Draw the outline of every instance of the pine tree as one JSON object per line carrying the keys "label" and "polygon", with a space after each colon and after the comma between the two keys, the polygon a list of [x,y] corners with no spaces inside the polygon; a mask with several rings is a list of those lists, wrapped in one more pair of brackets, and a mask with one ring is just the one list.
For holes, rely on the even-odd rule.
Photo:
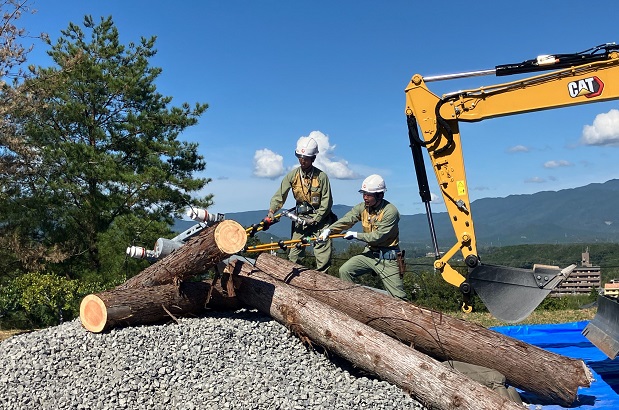
{"label": "pine tree", "polygon": [[33,162],[33,152],[21,137],[20,121],[16,119],[14,113],[19,111],[24,112],[35,108],[29,94],[23,87],[23,81],[29,74],[24,64],[35,45],[25,43],[39,39],[47,39],[46,34],[42,33],[37,35],[29,32],[19,23],[22,15],[37,12],[30,7],[29,0],[5,0],[0,5],[0,171],[0,284],[12,276],[16,266],[20,264],[30,268],[31,255],[38,253],[33,248],[38,245],[34,243],[24,245],[19,233],[9,229],[8,216],[14,205],[10,200],[16,186],[12,181],[12,176],[22,174],[25,164]]}
{"label": "pine tree", "polygon": [[[209,178],[196,178],[193,174],[204,170],[205,163],[196,143],[183,142],[178,137],[188,127],[195,125],[208,106],[204,104],[171,106],[172,98],[157,93],[155,82],[162,70],[149,65],[149,59],[155,55],[155,37],[141,39],[139,44],[130,43],[126,46],[119,42],[119,34],[111,18],[101,18],[97,25],[91,16],[85,16],[82,28],[71,22],[61,36],[48,52],[55,65],[33,69],[34,76],[24,84],[37,106],[36,110],[18,109],[12,115],[18,119],[26,153],[11,152],[21,165],[5,187],[12,210],[3,227],[4,233],[13,232],[45,247],[40,256],[58,265],[69,278],[89,273],[101,274],[110,268],[102,265],[101,252],[122,257],[129,240],[145,229],[150,229],[150,240],[168,230],[174,216],[189,204],[208,207],[212,197],[192,197],[209,182]],[[25,155],[32,157],[25,162]]]}

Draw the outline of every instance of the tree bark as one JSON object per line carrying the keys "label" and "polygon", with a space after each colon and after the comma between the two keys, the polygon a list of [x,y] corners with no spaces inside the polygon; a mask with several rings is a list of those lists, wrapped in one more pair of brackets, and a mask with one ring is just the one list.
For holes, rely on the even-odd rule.
{"label": "tree bark", "polygon": [[184,282],[179,285],[169,284],[141,288],[125,289],[114,289],[99,293],[87,295],[82,301],[80,307],[80,319],[84,328],[92,332],[97,333],[116,327],[149,324],[183,315],[204,313],[206,308],[221,309],[238,309],[241,305],[236,298],[225,297],[222,290],[208,282]]}
{"label": "tree bark", "polygon": [[121,289],[128,289],[153,286],[172,283],[178,283],[193,276],[203,273],[228,257],[242,250],[245,246],[247,239],[246,231],[238,222],[231,220],[226,220],[208,227],[195,236],[191,238],[181,247],[169,255],[153,264],[116,288]]}
{"label": "tree bark", "polygon": [[[412,394],[415,398],[427,407],[433,409],[522,409],[522,406],[502,397],[488,388],[456,372],[427,356],[325,304],[318,301],[307,294],[267,275],[238,260],[236,267],[244,266],[250,269],[234,269],[233,279],[237,297],[247,305],[258,309],[288,327],[302,338],[307,338],[346,359],[358,367],[372,373]],[[225,269],[229,272],[234,268],[232,264]]]}
{"label": "tree bark", "polygon": [[[263,252],[256,259],[255,267],[275,278],[305,292],[318,300],[343,312],[351,317],[380,331],[440,361],[453,360],[474,364],[494,369],[505,375],[509,384],[561,405],[569,406],[576,400],[578,387],[589,387],[592,381],[592,374],[583,361],[570,358],[556,354],[469,322],[451,317],[442,313],[424,309],[403,301],[307,268]],[[252,267],[238,261],[230,263],[236,272],[247,276]]]}

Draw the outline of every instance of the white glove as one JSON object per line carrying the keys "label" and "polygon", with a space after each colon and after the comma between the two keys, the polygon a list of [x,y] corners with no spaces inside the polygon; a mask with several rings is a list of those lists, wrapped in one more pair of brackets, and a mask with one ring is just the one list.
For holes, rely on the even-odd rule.
{"label": "white glove", "polygon": [[325,228],[319,235],[317,241],[320,242],[325,242],[328,238],[329,234],[330,236],[331,231],[329,228]]}
{"label": "white glove", "polygon": [[343,238],[349,240],[353,239],[357,239],[357,232],[353,231],[347,231],[344,236]]}

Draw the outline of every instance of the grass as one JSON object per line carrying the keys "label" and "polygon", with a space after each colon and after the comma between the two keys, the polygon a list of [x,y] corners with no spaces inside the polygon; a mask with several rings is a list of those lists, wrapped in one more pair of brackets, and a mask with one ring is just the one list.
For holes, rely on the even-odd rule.
{"label": "grass", "polygon": [[[596,308],[591,308],[587,309],[561,310],[536,310],[523,321],[518,323],[518,325],[542,324],[555,324],[590,320],[594,317],[597,310]],[[488,313],[482,313],[474,312],[467,314],[460,312],[449,315],[487,327],[513,325],[513,324],[503,322],[493,317]]]}

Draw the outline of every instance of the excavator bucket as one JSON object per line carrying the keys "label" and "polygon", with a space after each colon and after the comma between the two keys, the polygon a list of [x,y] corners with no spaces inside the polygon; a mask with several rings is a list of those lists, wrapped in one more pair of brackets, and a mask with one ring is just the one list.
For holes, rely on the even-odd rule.
{"label": "excavator bucket", "polygon": [[480,264],[469,273],[468,280],[473,289],[483,302],[493,316],[502,321],[509,323],[515,323],[521,321],[531,314],[547,295],[567,277],[577,265],[572,265],[562,270],[558,267],[543,265],[534,265],[533,270],[493,265]]}
{"label": "excavator bucket", "polygon": [[599,294],[597,301],[597,311],[595,316],[582,331],[583,335],[612,360],[616,357],[619,352],[619,299]]}

